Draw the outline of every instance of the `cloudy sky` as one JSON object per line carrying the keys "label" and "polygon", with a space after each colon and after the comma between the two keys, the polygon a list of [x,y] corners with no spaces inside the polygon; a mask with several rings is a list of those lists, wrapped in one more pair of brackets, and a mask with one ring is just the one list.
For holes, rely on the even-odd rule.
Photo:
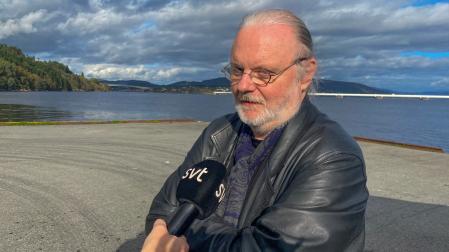
{"label": "cloudy sky", "polygon": [[187,0],[183,1],[157,0],[74,0],[70,1],[56,0],[0,0],[0,43],[19,47],[27,54],[43,60],[56,60],[68,65],[75,72],[83,72],[87,76],[108,79],[139,79],[161,84],[182,80],[202,80],[221,76],[219,70],[228,61],[230,47],[238,25],[244,15],[256,10],[271,8],[289,9],[300,16],[311,30],[319,63],[319,78],[358,82],[377,87],[405,91],[432,90],[449,90],[449,1],[413,0],[319,0],[315,1],[297,0]]}

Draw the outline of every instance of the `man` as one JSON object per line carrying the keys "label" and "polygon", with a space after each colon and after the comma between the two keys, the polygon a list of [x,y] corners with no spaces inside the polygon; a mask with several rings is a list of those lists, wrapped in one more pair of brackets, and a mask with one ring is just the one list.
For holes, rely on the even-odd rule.
{"label": "man", "polygon": [[[255,12],[244,19],[233,44],[229,65],[224,68],[225,75],[230,79],[232,92],[234,96],[237,114],[227,115],[212,122],[195,143],[181,166],[167,180],[152,204],[146,223],[146,233],[152,231],[147,239],[144,249],[156,249],[180,251],[248,251],[362,251],[364,246],[364,215],[368,196],[364,163],[361,151],[353,140],[339,125],[322,114],[310,103],[307,94],[317,67],[317,62],[313,55],[312,40],[308,30],[302,21],[289,11],[277,10]],[[178,182],[183,174],[194,164],[208,158],[213,158],[223,163],[228,170],[227,194],[214,214],[204,220],[197,220],[190,226],[184,238],[167,234],[165,221],[169,220],[178,205],[175,195]]]}

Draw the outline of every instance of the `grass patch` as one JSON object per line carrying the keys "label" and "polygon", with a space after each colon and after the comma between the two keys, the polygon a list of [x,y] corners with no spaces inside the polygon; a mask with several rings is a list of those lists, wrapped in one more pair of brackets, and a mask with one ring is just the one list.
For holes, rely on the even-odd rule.
{"label": "grass patch", "polygon": [[46,125],[56,125],[60,123],[55,122],[0,122],[0,126],[29,126]]}

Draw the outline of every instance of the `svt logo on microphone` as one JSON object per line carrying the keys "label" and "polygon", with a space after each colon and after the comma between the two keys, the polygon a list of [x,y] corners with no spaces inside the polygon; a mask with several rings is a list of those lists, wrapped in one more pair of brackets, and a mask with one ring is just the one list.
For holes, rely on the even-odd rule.
{"label": "svt logo on microphone", "polygon": [[191,168],[187,170],[184,176],[182,176],[182,179],[187,179],[185,178],[192,179],[196,177],[196,180],[201,183],[203,180],[201,178],[202,175],[208,173],[207,167],[201,169]]}
{"label": "svt logo on microphone", "polygon": [[218,199],[219,204],[224,198],[225,196],[225,187],[223,183],[221,184],[220,184],[219,188],[216,192],[215,190],[215,195]]}

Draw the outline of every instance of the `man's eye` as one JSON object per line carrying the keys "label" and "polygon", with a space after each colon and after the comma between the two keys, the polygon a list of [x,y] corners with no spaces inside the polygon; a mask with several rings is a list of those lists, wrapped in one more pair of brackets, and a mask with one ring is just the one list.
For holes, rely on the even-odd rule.
{"label": "man's eye", "polygon": [[254,71],[255,76],[262,79],[267,79],[272,78],[270,77],[274,74],[273,73],[267,70],[265,70],[261,69],[263,70]]}
{"label": "man's eye", "polygon": [[239,67],[231,67],[231,73],[232,75],[236,75],[239,76],[243,74],[243,69]]}

